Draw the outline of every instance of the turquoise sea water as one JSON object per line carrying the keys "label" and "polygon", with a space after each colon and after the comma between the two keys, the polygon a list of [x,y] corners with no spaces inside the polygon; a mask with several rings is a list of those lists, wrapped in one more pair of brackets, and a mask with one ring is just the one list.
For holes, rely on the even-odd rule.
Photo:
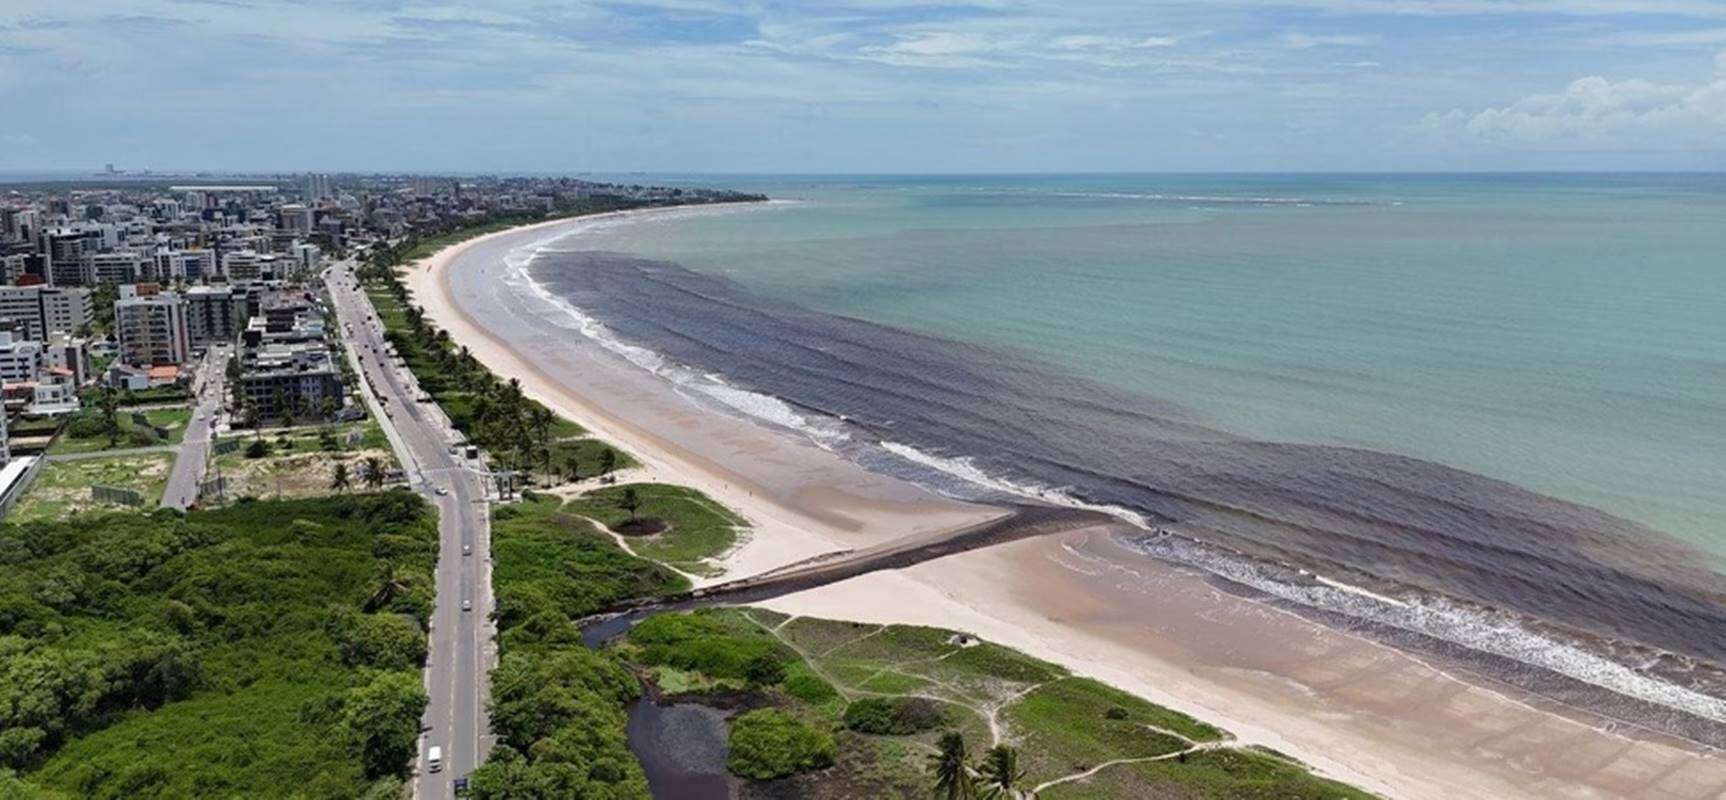
{"label": "turquoise sea water", "polygon": [[669,261],[785,303],[1018,354],[1075,377],[1171,402],[1197,423],[1258,440],[1353,446],[1434,461],[1609,512],[1726,557],[1726,176],[1528,176],[1077,176],[893,178],[693,178],[688,181],[762,191],[793,204],[621,226],[589,233],[581,246]]}

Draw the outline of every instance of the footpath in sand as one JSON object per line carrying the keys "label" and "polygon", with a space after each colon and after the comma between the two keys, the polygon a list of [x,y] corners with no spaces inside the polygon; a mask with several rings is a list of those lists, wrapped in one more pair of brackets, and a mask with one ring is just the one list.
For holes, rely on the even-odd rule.
{"label": "footpath in sand", "polygon": [[[1126,548],[1105,529],[1090,528],[973,550],[891,571],[879,571],[762,603],[775,611],[878,623],[910,623],[966,630],[1229,729],[1245,743],[1269,746],[1340,780],[1392,797],[1423,798],[1605,797],[1718,799],[1726,796],[1726,763],[1717,752],[1633,729],[1612,730],[1580,709],[1560,713],[1476,676],[1452,673],[1404,653],[1217,590],[1200,576],[1169,567]],[[873,473],[793,436],[697,406],[661,379],[624,361],[569,328],[544,301],[508,282],[504,256],[514,250],[588,225],[616,223],[618,215],[543,223],[481,237],[446,249],[408,269],[407,284],[430,318],[495,372],[521,380],[524,392],[634,454],[643,464],[641,479],[692,486],[735,510],[753,525],[748,541],[726,559],[724,581],[838,552],[878,547],[894,540],[976,525],[1003,511],[942,498],[910,484]],[[709,208],[624,213],[629,214],[727,213]]]}

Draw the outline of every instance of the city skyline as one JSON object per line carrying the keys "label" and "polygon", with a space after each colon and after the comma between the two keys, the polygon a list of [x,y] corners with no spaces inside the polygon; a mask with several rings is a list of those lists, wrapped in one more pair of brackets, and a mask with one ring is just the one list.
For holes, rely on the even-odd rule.
{"label": "city skyline", "polygon": [[917,4],[880,0],[742,5],[690,0],[565,5],[444,3],[90,2],[76,7],[25,0],[0,17],[0,102],[53,111],[16,117],[0,136],[0,170],[97,169],[109,161],[127,169],[240,171],[784,173],[1186,171],[1715,170],[1726,164],[1726,6],[1693,0],[1593,0],[1583,3],[1505,0],[1235,0],[1226,3],[1004,2]]}

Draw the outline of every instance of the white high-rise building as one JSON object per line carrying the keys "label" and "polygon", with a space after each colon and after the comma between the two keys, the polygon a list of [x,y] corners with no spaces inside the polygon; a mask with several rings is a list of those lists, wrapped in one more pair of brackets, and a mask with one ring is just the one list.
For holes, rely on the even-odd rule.
{"label": "white high-rise building", "polygon": [[15,337],[11,331],[0,331],[0,380],[8,383],[31,382],[39,380],[44,363],[44,351],[42,342]]}
{"label": "white high-rise building", "polygon": [[333,184],[330,176],[326,174],[308,173],[305,177],[303,183],[303,193],[305,201],[311,205],[334,196]]}
{"label": "white high-rise building", "polygon": [[115,320],[120,342],[119,357],[122,363],[136,367],[183,364],[190,359],[191,345],[183,298],[173,292],[140,292],[138,286],[121,286],[121,298],[115,304]]}
{"label": "white high-rise building", "polygon": [[51,336],[72,334],[93,321],[94,311],[91,289],[34,285],[30,286],[0,286],[0,329],[17,331],[25,338],[43,340]]}

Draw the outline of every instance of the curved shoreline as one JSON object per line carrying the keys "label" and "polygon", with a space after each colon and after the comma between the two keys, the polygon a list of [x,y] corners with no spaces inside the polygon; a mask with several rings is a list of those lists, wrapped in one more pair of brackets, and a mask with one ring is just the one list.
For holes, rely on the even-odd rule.
{"label": "curved shoreline", "polygon": [[[1625,796],[1666,797],[1682,782],[1705,798],[1726,788],[1726,764],[1662,743],[1628,739],[1537,708],[1500,690],[1461,680],[1415,657],[1239,598],[1224,597],[1200,580],[1125,549],[1105,536],[1080,533],[975,551],[893,572],[876,573],[765,603],[779,611],[872,621],[958,626],[1233,729],[1244,737],[1304,759],[1328,775],[1397,797],[1569,796],[1590,790]],[[455,296],[451,283],[459,269],[484,269],[488,250],[511,249],[548,228],[578,228],[613,214],[528,225],[457,244],[415,266],[409,282],[430,316],[501,375],[520,377],[528,393],[639,455],[655,479],[691,485],[732,506],[757,523],[754,540],[734,554],[729,572],[748,575],[848,546],[868,545],[895,524],[922,523],[926,531],[1000,511],[936,498],[872,497],[847,485],[788,487],[684,445],[725,422],[692,407],[671,426],[645,425],[608,409],[602,392],[572,385],[572,378],[479,323]],[[749,444],[786,459],[839,457],[759,428]],[[1614,763],[1665,764],[1641,787]],[[1613,757],[1577,775],[1577,749]],[[1337,684],[1336,664],[1357,666],[1347,680]],[[1325,658],[1289,661],[1301,652],[1326,654]],[[1412,686],[1433,697],[1408,698]],[[1181,618],[1162,619],[1172,607]],[[1521,733],[1500,741],[1504,730]]]}

